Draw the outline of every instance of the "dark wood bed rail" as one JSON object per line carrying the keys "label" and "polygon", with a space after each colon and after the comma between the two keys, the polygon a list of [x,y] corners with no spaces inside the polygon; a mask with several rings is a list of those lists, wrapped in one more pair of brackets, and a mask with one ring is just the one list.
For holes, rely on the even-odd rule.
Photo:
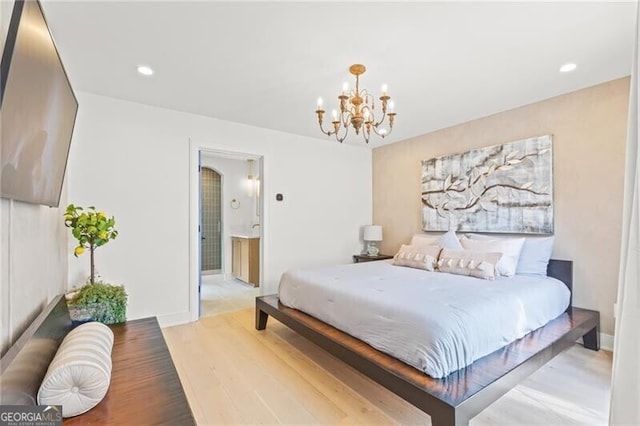
{"label": "dark wood bed rail", "polygon": [[[582,336],[585,347],[595,350],[599,349],[598,331],[599,325],[599,312],[571,307],[556,319],[516,341],[476,361],[469,366],[441,379],[434,379],[420,371],[309,315],[282,305],[276,295],[256,297],[256,312],[255,325],[257,330],[265,330],[269,315],[276,319],[375,381],[430,415],[434,426],[458,426],[467,425],[471,419],[551,359],[570,347]],[[572,290],[572,261],[552,260],[548,268],[548,275],[561,280]]]}

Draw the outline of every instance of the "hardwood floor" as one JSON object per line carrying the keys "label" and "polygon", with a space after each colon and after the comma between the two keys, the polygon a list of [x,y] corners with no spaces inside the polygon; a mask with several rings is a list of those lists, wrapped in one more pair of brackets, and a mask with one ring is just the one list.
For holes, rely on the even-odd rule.
{"label": "hardwood floor", "polygon": [[[430,424],[430,417],[271,318],[267,330],[259,332],[254,329],[254,309],[246,309],[201,319],[195,323],[164,329],[164,334],[198,424],[337,424],[341,425],[368,424]],[[611,366],[611,353],[605,351],[593,352],[576,345],[551,361],[471,421],[471,425],[607,425]]]}

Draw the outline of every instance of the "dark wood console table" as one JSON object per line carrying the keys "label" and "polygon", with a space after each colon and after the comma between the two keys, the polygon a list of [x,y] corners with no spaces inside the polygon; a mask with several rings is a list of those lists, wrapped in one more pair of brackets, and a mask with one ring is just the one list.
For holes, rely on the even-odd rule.
{"label": "dark wood console table", "polygon": [[95,407],[87,413],[71,418],[65,419],[64,425],[109,424],[155,424],[196,425],[176,370],[156,318],[152,317],[109,326],[114,333],[114,344],[112,354],[113,363],[111,384],[105,398]]}
{"label": "dark wood console table", "polygon": [[[114,334],[114,343],[112,351],[112,373],[110,385],[105,398],[91,410],[81,415],[65,419],[64,424],[80,424],[84,425],[99,424],[130,424],[143,425],[152,424],[195,425],[195,421],[163,335],[155,316],[109,326]],[[7,405],[35,404],[37,392],[49,365],[63,339],[72,327],[64,296],[56,296],[0,360],[0,402]]]}

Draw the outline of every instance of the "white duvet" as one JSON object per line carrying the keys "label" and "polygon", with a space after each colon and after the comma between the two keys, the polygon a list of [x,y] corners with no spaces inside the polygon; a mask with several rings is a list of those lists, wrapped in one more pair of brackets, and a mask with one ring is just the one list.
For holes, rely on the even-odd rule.
{"label": "white duvet", "polygon": [[279,288],[279,300],[285,305],[307,313],[436,378],[442,378],[542,326],[564,312],[569,303],[569,292],[566,286],[558,280],[548,277],[522,275],[490,281],[469,277],[395,266],[385,260],[304,270],[292,270],[283,274]]}

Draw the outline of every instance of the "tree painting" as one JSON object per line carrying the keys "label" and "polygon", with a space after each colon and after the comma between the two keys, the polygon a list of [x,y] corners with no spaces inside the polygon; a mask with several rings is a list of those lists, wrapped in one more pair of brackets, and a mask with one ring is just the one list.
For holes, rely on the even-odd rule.
{"label": "tree painting", "polygon": [[429,231],[445,231],[451,229],[462,231],[535,233],[553,233],[552,160],[552,137],[548,135],[470,151],[460,154],[446,156],[422,161],[422,183],[423,229]]}

